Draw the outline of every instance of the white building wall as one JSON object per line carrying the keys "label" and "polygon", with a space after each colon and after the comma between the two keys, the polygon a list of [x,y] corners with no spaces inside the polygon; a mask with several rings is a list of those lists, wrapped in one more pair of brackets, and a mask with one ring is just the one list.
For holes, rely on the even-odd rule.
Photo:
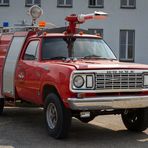
{"label": "white building wall", "polygon": [[[88,8],[88,0],[73,0],[73,7],[71,8],[58,8],[57,5],[57,0],[41,0],[41,7],[43,8],[44,12],[43,16],[39,19],[41,20],[45,20],[53,23],[57,25],[58,26],[62,26],[66,25],[64,20],[65,16],[70,14],[73,13],[79,14],[84,13],[90,13],[96,11],[94,10],[99,10],[104,11],[109,13],[109,16],[107,20],[99,21],[89,21],[82,25],[81,28],[100,28],[104,29],[104,38],[113,50],[117,56],[118,58],[119,56],[119,37],[120,29],[130,29],[135,30],[135,62],[148,64],[148,45],[147,47],[148,39],[148,21],[147,17],[148,13],[148,0],[136,0],[136,9],[121,9],[120,6],[120,0],[104,0],[104,8]],[[10,0],[10,6],[8,7],[0,7],[0,23],[2,26],[2,22],[6,21],[10,22],[11,25],[19,23],[24,19],[29,23],[30,22],[30,18],[26,13],[29,7],[25,7],[25,0]]]}

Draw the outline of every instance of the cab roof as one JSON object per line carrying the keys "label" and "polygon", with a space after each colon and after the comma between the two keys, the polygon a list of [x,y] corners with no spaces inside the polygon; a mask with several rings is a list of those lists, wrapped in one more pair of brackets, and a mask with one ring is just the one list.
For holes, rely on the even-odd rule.
{"label": "cab roof", "polygon": [[68,36],[78,37],[82,37],[97,38],[103,38],[99,35],[93,35],[88,32],[88,30],[80,29],[77,28],[76,34],[67,34],[66,29],[67,31],[67,27],[59,27],[61,28],[46,29],[38,32],[36,36],[37,38],[37,36],[40,37],[67,37],[65,36],[69,37]]}
{"label": "cab roof", "polygon": [[[94,35],[90,34],[88,30],[81,29],[77,28],[75,34],[69,34],[66,32],[67,28],[67,27],[54,28],[50,29],[46,28],[32,27],[34,28],[28,27],[24,28],[10,28],[11,32],[7,27],[7,32],[3,32],[1,35],[5,34],[9,34],[10,36],[10,34],[14,36],[25,36],[29,33],[28,37],[30,38],[31,36],[31,38],[42,37],[40,38],[45,37],[65,37],[72,36],[79,37],[96,38],[103,38],[99,35]],[[13,31],[11,30],[13,29]]]}

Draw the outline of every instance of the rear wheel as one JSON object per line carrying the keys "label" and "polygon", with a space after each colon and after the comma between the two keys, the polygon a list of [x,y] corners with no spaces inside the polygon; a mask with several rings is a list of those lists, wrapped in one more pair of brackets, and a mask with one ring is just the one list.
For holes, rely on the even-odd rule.
{"label": "rear wheel", "polygon": [[4,98],[0,98],[0,116],[3,112],[4,106]]}
{"label": "rear wheel", "polygon": [[144,109],[142,109],[128,110],[123,113],[122,113],[121,117],[122,115],[122,119],[125,126],[128,130],[138,132],[145,131],[143,130],[147,129],[148,125],[148,108]]}
{"label": "rear wheel", "polygon": [[57,139],[63,138],[67,137],[71,124],[71,113],[69,109],[65,108],[63,104],[60,100],[60,99],[57,94],[51,93],[46,98],[45,102],[44,111],[45,119],[48,131],[50,135],[51,136]]}

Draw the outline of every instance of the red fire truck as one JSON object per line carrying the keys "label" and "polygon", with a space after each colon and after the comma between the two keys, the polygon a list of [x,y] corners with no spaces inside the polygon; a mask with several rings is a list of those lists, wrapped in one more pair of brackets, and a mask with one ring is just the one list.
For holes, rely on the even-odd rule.
{"label": "red fire truck", "polygon": [[36,19],[40,16],[42,12],[39,7],[33,6],[30,10],[33,19],[31,27],[17,28],[4,28],[0,36],[0,84],[1,88],[0,99],[0,115],[3,111],[5,101],[12,101],[21,100],[33,103],[44,108],[44,114],[48,131],[51,136],[58,139],[66,137],[70,128],[72,116],[83,122],[87,123],[99,115],[120,114],[124,124],[128,130],[139,132],[144,131],[148,126],[148,66],[140,64],[128,63],[119,62],[116,58],[112,51],[99,35],[91,35],[86,30],[78,29],[76,24],[81,24],[90,19],[103,19],[107,14],[103,12],[94,12],[93,14],[81,15],[72,15],[65,17],[69,24],[67,27],[55,28],[50,29],[46,28],[44,29],[36,26]]}

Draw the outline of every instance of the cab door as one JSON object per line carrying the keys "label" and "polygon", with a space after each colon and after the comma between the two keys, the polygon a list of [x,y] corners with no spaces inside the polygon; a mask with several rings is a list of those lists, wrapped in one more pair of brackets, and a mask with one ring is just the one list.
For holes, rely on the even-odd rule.
{"label": "cab door", "polygon": [[39,54],[40,40],[36,39],[37,40],[33,40],[29,41],[25,49],[25,51],[23,55],[18,64],[16,72],[16,87],[19,97],[26,100],[31,101],[29,102],[39,103],[40,89],[40,85],[41,73],[40,69],[38,65],[39,65]]}

